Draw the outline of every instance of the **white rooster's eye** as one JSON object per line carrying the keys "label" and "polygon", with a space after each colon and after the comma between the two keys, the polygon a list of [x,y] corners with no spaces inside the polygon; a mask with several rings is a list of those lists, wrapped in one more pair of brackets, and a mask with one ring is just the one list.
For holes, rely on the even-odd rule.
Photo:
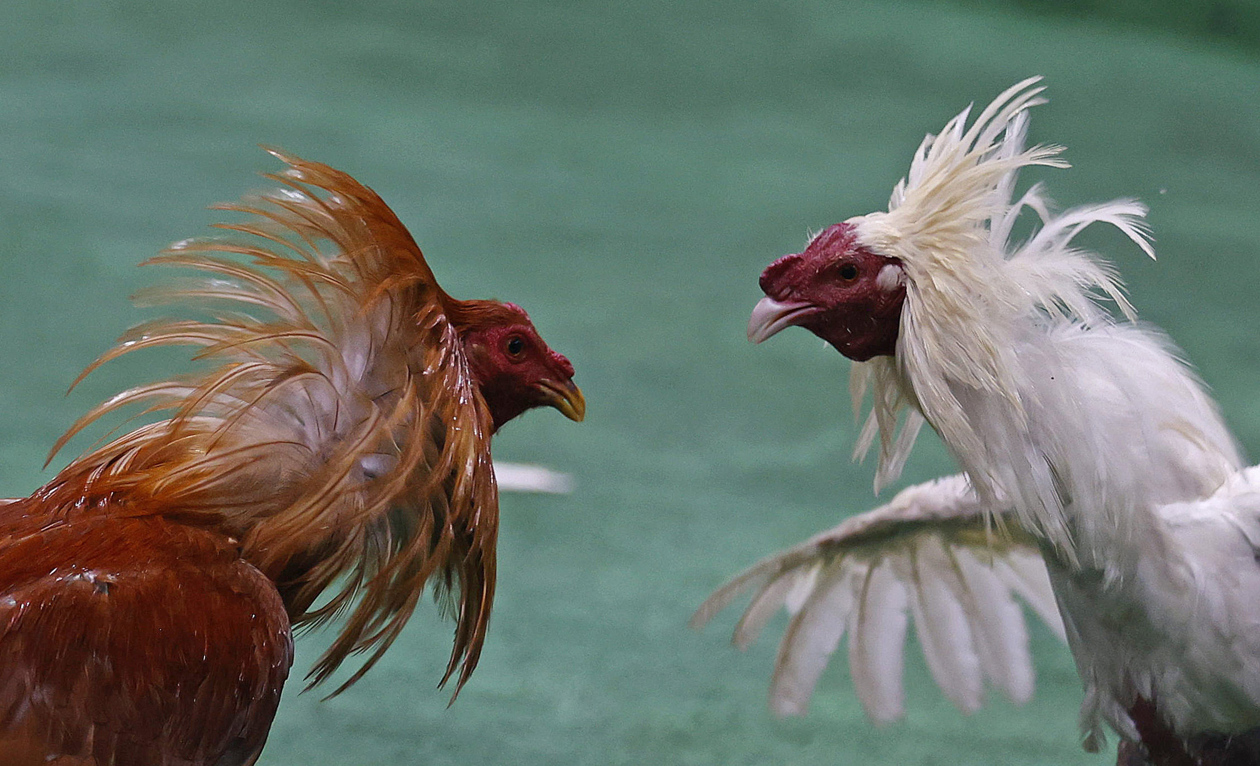
{"label": "white rooster's eye", "polygon": [[854,280],[858,277],[859,273],[858,267],[852,263],[846,263],[841,265],[838,271],[839,277],[846,282],[850,282]]}

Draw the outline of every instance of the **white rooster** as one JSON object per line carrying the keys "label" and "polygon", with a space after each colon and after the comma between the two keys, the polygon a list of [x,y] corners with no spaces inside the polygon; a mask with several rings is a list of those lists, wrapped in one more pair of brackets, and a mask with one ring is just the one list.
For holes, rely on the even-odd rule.
{"label": "white rooster", "polygon": [[[771,703],[780,714],[802,711],[825,664],[847,630],[854,683],[869,715],[878,722],[897,718],[902,710],[900,679],[907,607],[914,618],[929,667],[946,694],[965,711],[980,706],[985,676],[1017,702],[1031,695],[1033,679],[1018,594],[1067,640],[1086,689],[1081,720],[1087,750],[1102,746],[1104,723],[1121,736],[1120,762],[1137,764],[1260,763],[1260,749],[1247,733],[1260,723],[1260,468],[1247,469],[1218,409],[1167,337],[1137,322],[1111,267],[1071,242],[1090,223],[1109,223],[1151,255],[1139,202],[1123,200],[1053,213],[1038,185],[1015,197],[1016,174],[1027,165],[1066,167],[1056,146],[1024,147],[1029,108],[1042,102],[1037,77],[1006,90],[968,127],[969,108],[925,138],[885,211],[859,216],[825,229],[801,253],[785,256],[766,268],[759,282],[766,295],[753,311],[748,336],[757,343],[792,325],[806,328],[855,361],[850,379],[855,409],[871,404],[856,454],[880,442],[876,489],[898,477],[923,422],[934,427],[964,473],[907,489],[890,503],[758,565],[714,594],[692,620],[699,626],[746,588],[760,588],[736,632],[736,644],[748,643],[780,604],[794,614],[779,651]],[[1011,242],[1014,222],[1023,210],[1035,211],[1041,224],[1024,242]]]}

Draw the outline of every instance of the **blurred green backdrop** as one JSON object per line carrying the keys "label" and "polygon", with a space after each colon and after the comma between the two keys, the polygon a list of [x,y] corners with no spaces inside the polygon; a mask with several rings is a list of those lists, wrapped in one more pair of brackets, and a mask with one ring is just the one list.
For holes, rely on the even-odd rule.
{"label": "blurred green backdrop", "polygon": [[[1152,264],[1114,236],[1095,237],[1127,275],[1138,310],[1173,334],[1212,385],[1251,455],[1260,447],[1260,341],[1254,296],[1260,283],[1260,12],[1249,2],[1158,4],[1127,2],[873,2],[664,0],[613,4],[504,0],[466,3],[290,0],[6,2],[0,28],[0,494],[28,493],[44,481],[43,454],[72,419],[124,384],[158,376],[172,361],[159,355],[112,365],[63,398],[77,372],[141,316],[125,297],[160,276],[133,267],[170,241],[203,233],[216,216],[204,208],[262,186],[255,173],[277,167],[255,144],[273,144],[347,170],[381,192],[413,230],[452,295],[508,298],[527,307],[547,340],[574,361],[591,410],[579,427],[547,411],[530,415],[495,440],[499,458],[544,462],[577,476],[571,497],[504,497],[498,605],[481,667],[452,709],[434,688],[448,653],[452,626],[425,607],[378,667],[349,692],[328,702],[300,691],[300,677],[324,644],[320,634],[300,639],[297,666],[261,765],[290,764],[695,764],[1110,764],[1114,754],[1085,755],[1076,744],[1079,685],[1066,650],[1038,626],[1039,689],[1022,710],[997,699],[977,716],[959,715],[931,685],[916,647],[909,653],[906,720],[881,730],[863,720],[842,661],[827,671],[807,718],[777,722],[763,703],[781,619],[752,651],[740,655],[726,645],[734,612],[700,635],[684,628],[691,610],[721,581],[754,560],[872,505],[871,468],[848,462],[855,431],[847,406],[845,361],[802,331],[753,348],[743,338],[760,268],[826,224],[882,206],[920,138],[972,100],[982,103],[1027,74],[1046,74],[1051,104],[1036,109],[1032,139],[1066,144],[1074,170],[1040,173],[1064,205],[1131,195],[1149,202],[1161,260]],[[902,484],[953,470],[937,444],[925,438]]]}

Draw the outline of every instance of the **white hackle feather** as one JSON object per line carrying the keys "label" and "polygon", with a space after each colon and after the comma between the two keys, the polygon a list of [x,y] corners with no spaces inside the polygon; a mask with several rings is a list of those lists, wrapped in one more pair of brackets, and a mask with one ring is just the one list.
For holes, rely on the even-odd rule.
{"label": "white hackle feather", "polygon": [[[896,355],[854,365],[851,386],[855,407],[862,408],[869,392],[872,407],[856,447],[864,453],[879,435],[881,444],[877,488],[898,477],[924,418],[933,426],[990,504],[1000,495],[1010,497],[1022,523],[1071,559],[1083,537],[1086,547],[1108,546],[1108,536],[1129,536],[1127,507],[1147,497],[1167,501],[1212,491],[1239,463],[1237,449],[1199,383],[1152,330],[1119,327],[1099,299],[1109,299],[1130,320],[1134,315],[1115,270],[1093,254],[1072,247],[1073,239],[1091,223],[1111,224],[1153,257],[1139,202],[1124,200],[1054,212],[1038,185],[1014,197],[1018,171],[1029,165],[1065,166],[1058,147],[1025,147],[1029,107],[1041,103],[1038,78],[1030,78],[1005,91],[967,128],[968,109],[953,118],[937,136],[929,135],[916,153],[908,175],[894,190],[888,211],[853,218],[859,242],[878,254],[898,258],[906,273],[906,294]],[[1160,399],[1194,405],[1184,433],[1193,446],[1174,445],[1144,457],[1151,435],[1168,426],[1143,420],[1169,410]],[[1215,464],[1176,493],[1140,488],[1158,461]],[[1117,498],[1083,520],[1067,518],[1066,501],[1097,497],[1107,484]],[[1016,218],[1029,209],[1040,223],[1023,243],[1010,241]],[[1149,379],[1137,389],[1092,371],[1101,362],[1122,378]],[[1097,395],[1117,384],[1127,400],[1112,407],[1114,397]],[[1094,344],[1107,336],[1109,360],[1095,354]],[[1185,485],[1184,470],[1164,474],[1168,480]],[[1162,395],[1148,384],[1156,379],[1167,387]],[[1135,401],[1133,390],[1141,390],[1148,401]]]}
{"label": "white hackle feather", "polygon": [[[857,228],[859,242],[877,253],[899,259],[908,275],[898,354],[853,365],[851,388],[859,413],[868,390],[873,392],[872,408],[858,446],[861,455],[870,447],[877,432],[881,438],[880,463],[876,478],[876,490],[899,477],[921,423],[905,409],[924,415],[954,449],[973,453],[980,442],[953,389],[962,386],[1004,397],[1018,420],[1025,405],[1019,394],[1020,368],[1013,358],[1013,328],[1021,318],[1039,312],[1066,313],[1085,322],[1100,318],[1095,290],[1128,307],[1113,271],[1090,254],[1070,249],[1071,239],[1091,222],[1112,223],[1153,256],[1140,219],[1146,209],[1130,201],[1074,209],[1053,217],[1038,186],[1013,201],[1012,196],[1019,169],[1032,165],[1067,167],[1055,146],[1024,147],[1028,108],[1043,103],[1039,78],[1029,78],[1004,92],[967,128],[970,107],[949,121],[939,135],[928,135],[915,154],[908,176],[896,185],[887,211],[848,219]],[[1008,242],[1013,223],[1025,207],[1040,215],[1042,228],[1020,246]],[[981,492],[991,491],[991,478],[980,473],[977,478]],[[895,437],[898,421],[903,420],[900,439]]]}

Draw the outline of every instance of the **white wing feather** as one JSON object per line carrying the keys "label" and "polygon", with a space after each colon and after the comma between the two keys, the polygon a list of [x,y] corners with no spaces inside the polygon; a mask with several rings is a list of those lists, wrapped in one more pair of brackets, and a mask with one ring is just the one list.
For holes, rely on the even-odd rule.
{"label": "white wing feather", "polygon": [[701,627],[742,592],[754,590],[754,596],[734,632],[734,643],[742,649],[749,645],[781,605],[792,616],[779,648],[770,691],[770,706],[779,715],[804,714],[820,675],[846,632],[850,634],[849,659],[856,691],[868,717],[880,724],[898,719],[904,711],[902,683],[905,632],[911,615],[928,665],[941,690],[962,710],[969,713],[982,706],[986,679],[1016,703],[1028,701],[1033,691],[1034,675],[1024,617],[1015,597],[1025,601],[1061,639],[1064,634],[1045,567],[1033,542],[1021,533],[991,530],[987,512],[961,474],[910,487],[882,507],[857,516],[797,546],[763,560],[715,592],[693,615],[692,627]]}
{"label": "white wing feather", "polygon": [[[805,586],[796,589],[802,599],[795,604],[797,618],[792,621],[780,645],[772,682],[771,705],[778,716],[802,714],[828,659],[837,647],[850,622],[856,603],[855,592],[862,584],[865,574],[853,567],[829,566],[817,576],[798,579],[796,585]],[[789,612],[793,605],[788,597]]]}
{"label": "white wing feather", "polygon": [[[1035,684],[1028,649],[1028,637],[1021,610],[1013,597],[1010,587],[1002,581],[991,556],[981,552],[980,558],[971,550],[963,549],[955,551],[955,559],[963,582],[958,593],[961,603],[966,610],[981,669],[986,677],[1015,703],[1024,703],[1030,699]],[[1051,620],[1058,620],[1056,612]]]}
{"label": "white wing feather", "polygon": [[957,565],[939,537],[928,536],[906,556],[891,556],[888,561],[904,582],[912,585],[910,605],[922,650],[930,671],[940,687],[956,706],[969,713],[979,709],[983,699],[983,680],[970,621],[976,615],[968,614],[965,604],[969,594],[959,575]]}
{"label": "white wing feather", "polygon": [[[888,723],[900,717],[904,708],[902,681],[904,658],[904,642],[908,619],[906,615],[907,584],[898,578],[889,562],[880,562],[872,566],[860,592],[849,647],[850,666],[856,691],[869,717],[877,723]],[[771,695],[773,707],[780,709],[784,704],[775,700],[778,689],[772,684]],[[807,699],[795,701],[794,709],[805,710]]]}
{"label": "white wing feather", "polygon": [[499,491],[525,492],[555,494],[569,494],[573,488],[573,480],[571,475],[537,465],[495,461],[494,468]]}

